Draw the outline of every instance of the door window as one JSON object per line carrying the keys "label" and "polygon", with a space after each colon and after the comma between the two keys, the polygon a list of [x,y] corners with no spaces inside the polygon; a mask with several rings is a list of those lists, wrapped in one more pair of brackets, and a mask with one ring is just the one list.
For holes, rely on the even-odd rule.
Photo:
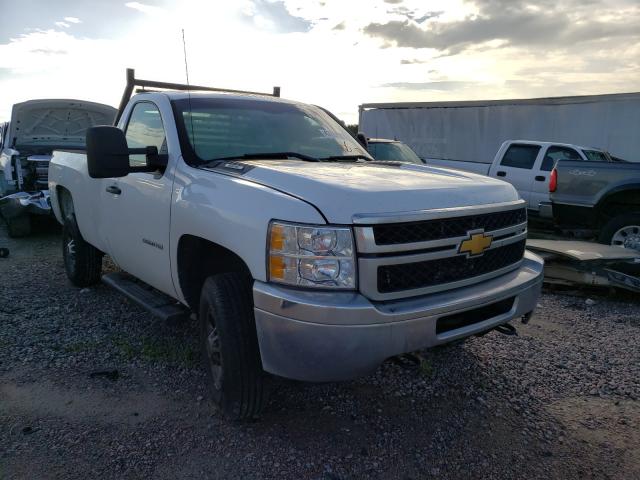
{"label": "door window", "polygon": [[[139,102],[134,107],[130,116],[126,131],[126,137],[128,148],[144,148],[148,146],[155,146],[158,150],[159,154],[167,154],[166,138],[160,113],[156,105],[150,102]],[[142,154],[130,155],[130,166],[142,166],[146,165],[146,156]]]}
{"label": "door window", "polygon": [[514,144],[507,149],[501,162],[501,166],[525,169],[532,169],[541,146],[534,145]]}
{"label": "door window", "polygon": [[541,171],[551,171],[559,160],[577,160],[581,162],[582,158],[577,151],[571,148],[558,146],[552,146],[548,148],[541,166]]}

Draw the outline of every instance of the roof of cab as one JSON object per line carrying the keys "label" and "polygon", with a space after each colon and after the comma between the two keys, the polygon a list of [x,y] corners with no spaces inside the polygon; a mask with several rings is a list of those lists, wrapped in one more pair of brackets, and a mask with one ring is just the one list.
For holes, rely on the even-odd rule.
{"label": "roof of cab", "polygon": [[595,147],[590,147],[573,144],[558,142],[541,141],[527,140],[508,140],[507,143],[516,143],[530,145],[536,145],[544,147],[553,146],[558,146],[567,147],[578,148],[582,150],[587,150],[604,151],[603,149]]}
{"label": "roof of cab", "polygon": [[188,91],[166,90],[149,90],[147,91],[140,91],[136,93],[136,96],[140,95],[161,94],[166,96],[171,100],[179,100],[191,98],[210,98],[223,99],[256,100],[268,102],[286,103],[289,104],[304,105],[304,103],[273,96],[268,94],[253,94],[245,93],[223,92]]}

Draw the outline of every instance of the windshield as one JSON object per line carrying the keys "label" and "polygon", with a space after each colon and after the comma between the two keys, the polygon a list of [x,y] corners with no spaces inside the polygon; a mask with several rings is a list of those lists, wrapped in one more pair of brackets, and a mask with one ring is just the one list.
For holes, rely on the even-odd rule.
{"label": "windshield", "polygon": [[369,153],[377,160],[389,160],[413,163],[423,165],[423,163],[419,157],[405,144],[398,142],[386,142],[384,143],[369,143]]}
{"label": "windshield", "polygon": [[605,152],[593,150],[583,150],[583,152],[589,161],[607,162],[609,160]]}
{"label": "windshield", "polygon": [[257,99],[231,98],[192,98],[173,101],[184,155],[189,163],[200,163],[220,158],[239,157],[249,154],[265,154],[281,152],[293,152],[315,158],[337,156],[368,155],[364,148],[339,124],[320,108],[312,106]]}

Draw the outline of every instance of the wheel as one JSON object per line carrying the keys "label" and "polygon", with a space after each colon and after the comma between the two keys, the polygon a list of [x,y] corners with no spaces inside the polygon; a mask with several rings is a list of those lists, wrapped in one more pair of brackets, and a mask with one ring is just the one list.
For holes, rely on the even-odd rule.
{"label": "wheel", "polygon": [[640,213],[626,213],[617,216],[608,221],[600,230],[599,241],[601,243],[633,249],[640,250]]}
{"label": "wheel", "polygon": [[13,238],[25,237],[31,233],[31,221],[30,216],[26,215],[6,220],[8,231],[9,236]]}
{"label": "wheel", "polygon": [[69,279],[76,286],[81,287],[85,287],[93,285],[99,282],[102,268],[102,259],[103,253],[85,241],[82,237],[75,221],[75,216],[72,215],[66,219],[63,226],[62,243],[63,258],[66,272]]}
{"label": "wheel", "polygon": [[213,399],[225,415],[237,420],[249,420],[257,418],[261,412],[264,401],[264,376],[259,351],[253,310],[252,283],[248,275],[237,273],[225,273],[210,277],[205,281],[202,291],[199,310],[200,336],[203,359]]}

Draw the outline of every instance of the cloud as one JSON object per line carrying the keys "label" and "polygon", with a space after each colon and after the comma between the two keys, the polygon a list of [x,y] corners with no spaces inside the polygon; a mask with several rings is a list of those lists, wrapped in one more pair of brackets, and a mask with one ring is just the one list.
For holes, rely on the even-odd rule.
{"label": "cloud", "polygon": [[399,62],[403,65],[418,64],[424,64],[429,62],[427,60],[411,59],[403,59]]}
{"label": "cloud", "polygon": [[640,19],[640,9],[631,7],[626,12],[619,9],[608,12],[603,11],[597,16],[593,14],[593,6],[581,7],[584,3],[570,1],[561,7],[557,6],[555,1],[545,0],[538,4],[538,8],[532,8],[528,2],[517,0],[480,0],[473,3],[478,9],[478,15],[469,15],[461,20],[446,22],[430,22],[426,29],[410,19],[403,21],[393,20],[385,23],[373,22],[364,27],[363,31],[367,36],[375,37],[399,47],[420,48],[430,48],[454,54],[484,43],[497,41],[497,47],[512,46],[525,46],[529,47],[546,46],[557,48],[574,45],[581,42],[596,41],[613,37],[634,37],[640,40],[640,30],[638,26]]}
{"label": "cloud", "polygon": [[38,49],[35,49],[29,50],[29,54],[30,53],[49,55],[63,55],[69,53],[65,50],[61,49],[36,48]]}
{"label": "cloud", "polygon": [[385,3],[392,4],[399,4],[403,2],[403,0],[384,0]]}
{"label": "cloud", "polygon": [[[0,45],[5,44],[11,40],[34,31],[45,30],[53,26],[58,29],[72,29],[75,35],[85,38],[101,39],[117,37],[140,21],[140,17],[133,9],[126,7],[124,3],[130,0],[54,0],[21,0],[12,4],[12,8],[6,8],[1,12],[2,28],[0,28]],[[145,3],[164,5],[168,0],[139,0]],[[62,22],[68,25],[56,25],[56,22]],[[0,0],[0,4],[7,3]]]}
{"label": "cloud", "polygon": [[264,0],[252,0],[242,14],[244,19],[251,21],[257,26],[267,30],[271,30],[281,33],[307,32],[313,27],[313,22],[304,18],[293,15],[290,13],[284,1],[278,0],[274,1]]}
{"label": "cloud", "polygon": [[414,21],[419,24],[421,24],[428,20],[432,18],[436,18],[444,14],[445,12],[441,10],[442,11],[430,11],[418,18],[414,18]]}
{"label": "cloud", "polygon": [[335,31],[345,30],[346,26],[345,22],[344,21],[336,25],[331,29]]}
{"label": "cloud", "polygon": [[126,3],[125,2],[125,6],[132,9],[137,10],[143,13],[148,14],[153,14],[161,12],[162,8],[155,6],[142,3],[135,1]]}
{"label": "cloud", "polygon": [[59,27],[69,28],[71,25],[68,23],[61,21],[57,21],[56,20],[55,25]]}
{"label": "cloud", "polygon": [[408,90],[437,91],[443,91],[458,90],[476,86],[477,87],[479,82],[447,80],[445,81],[415,82],[393,82],[380,85],[380,87]]}

